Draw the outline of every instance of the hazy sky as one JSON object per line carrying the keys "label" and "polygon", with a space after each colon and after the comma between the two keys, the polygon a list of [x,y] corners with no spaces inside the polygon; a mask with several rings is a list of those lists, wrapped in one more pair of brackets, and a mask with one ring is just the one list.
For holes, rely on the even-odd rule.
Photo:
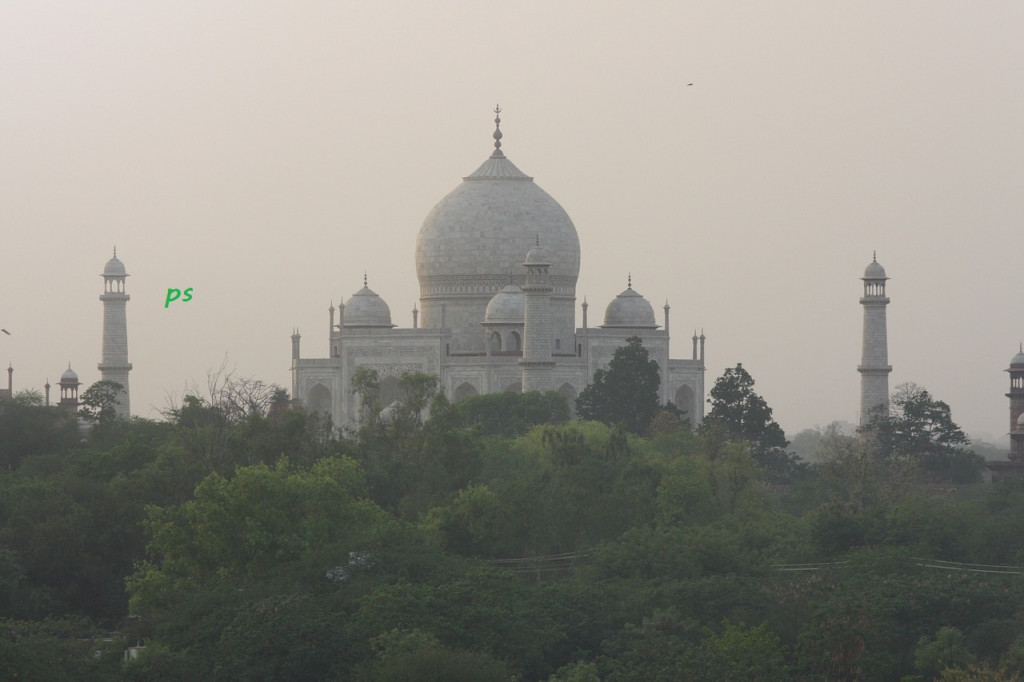
{"label": "hazy sky", "polygon": [[[304,357],[326,356],[327,307],[361,288],[364,270],[400,326],[409,326],[418,291],[414,265],[415,238],[427,211],[490,154],[494,104],[501,103],[505,154],[566,208],[581,235],[582,263],[577,293],[590,302],[592,324],[632,274],[634,287],[656,307],[672,304],[673,356],[688,358],[694,327],[707,335],[707,387],[728,367],[742,361],[787,433],[858,415],[862,275],[874,249],[888,272],[890,386],[913,380],[947,403],[968,432],[1008,442],[1007,366],[1024,334],[1024,2],[1001,2],[635,2],[242,2],[7,1],[0,4],[0,286],[0,361],[14,364],[16,390],[55,383],[69,360],[86,387],[100,377],[102,268],[115,244],[128,272],[132,412],[150,417],[226,358],[237,373],[290,386],[290,330],[300,327]],[[167,287],[194,287],[195,299],[163,308]]]}

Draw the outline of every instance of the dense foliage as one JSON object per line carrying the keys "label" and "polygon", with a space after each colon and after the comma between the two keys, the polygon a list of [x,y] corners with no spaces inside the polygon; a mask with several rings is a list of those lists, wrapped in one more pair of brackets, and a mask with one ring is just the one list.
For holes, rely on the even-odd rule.
{"label": "dense foliage", "polygon": [[623,428],[634,434],[645,434],[651,421],[661,408],[658,391],[661,382],[659,365],[649,354],[639,337],[634,336],[626,339],[625,344],[616,349],[606,369],[598,369],[595,373],[591,384],[584,389],[576,400],[576,408],[580,418],[602,422],[609,425]]}
{"label": "dense foliage", "polygon": [[[879,455],[886,435],[850,437],[832,429],[817,440],[814,464],[793,469],[787,486],[758,454],[758,439],[709,427],[694,433],[678,419],[660,419],[645,438],[595,421],[568,421],[558,394],[478,398],[451,406],[425,376],[404,377],[400,399],[387,410],[371,404],[374,376],[366,376],[367,418],[359,430],[340,438],[324,421],[283,404],[275,387],[254,385],[205,397],[189,396],[161,422],[112,420],[80,442],[63,414],[24,397],[0,405],[0,437],[7,464],[0,473],[0,678],[27,680],[599,680],[1012,680],[1024,671],[1024,480],[935,485],[935,468],[903,466],[906,457]],[[948,447],[965,448],[952,431],[931,429]],[[35,425],[28,434],[11,413]]]}

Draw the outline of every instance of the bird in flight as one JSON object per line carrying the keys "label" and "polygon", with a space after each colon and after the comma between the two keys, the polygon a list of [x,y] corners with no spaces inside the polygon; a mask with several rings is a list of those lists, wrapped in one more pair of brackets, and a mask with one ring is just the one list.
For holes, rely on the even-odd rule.
{"label": "bird in flight", "polygon": [[11,334],[8,330],[4,329],[0,329],[2,332],[8,335],[12,335]]}

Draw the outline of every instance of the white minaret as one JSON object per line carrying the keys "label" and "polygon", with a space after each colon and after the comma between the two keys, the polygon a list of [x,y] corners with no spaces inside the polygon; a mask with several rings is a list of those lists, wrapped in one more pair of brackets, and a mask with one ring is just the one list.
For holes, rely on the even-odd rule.
{"label": "white minaret", "polygon": [[520,363],[522,370],[522,392],[552,390],[551,374],[555,364],[552,358],[553,335],[550,311],[550,298],[553,288],[549,280],[550,260],[537,239],[538,243],[527,255],[524,265],[527,269],[526,282],[520,287],[525,295],[524,334],[523,354]]}
{"label": "white minaret", "polygon": [[104,279],[104,292],[100,297],[104,307],[102,360],[98,367],[101,373],[101,380],[116,382],[122,386],[122,391],[118,398],[116,411],[118,418],[126,419],[130,418],[129,373],[133,366],[128,361],[127,327],[126,320],[126,303],[131,297],[125,293],[125,281],[127,274],[124,265],[117,257],[115,246],[113,257],[107,262],[102,275]]}
{"label": "white minaret", "polygon": [[893,368],[888,363],[887,342],[886,307],[890,301],[885,292],[885,284],[887,277],[884,269],[873,255],[873,261],[866,267],[863,279],[864,285],[864,294],[860,301],[864,310],[862,360],[858,370],[861,374],[860,425],[865,426],[879,406],[888,411],[889,398],[888,377]]}

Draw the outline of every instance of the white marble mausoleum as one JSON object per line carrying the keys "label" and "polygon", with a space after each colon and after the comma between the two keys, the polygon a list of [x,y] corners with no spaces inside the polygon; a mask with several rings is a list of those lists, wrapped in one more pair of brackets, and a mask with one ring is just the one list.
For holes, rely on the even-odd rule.
{"label": "white marble mausoleum", "polygon": [[669,358],[669,305],[665,303],[662,324],[658,324],[653,306],[630,285],[606,307],[602,324],[590,326],[586,301],[581,304],[581,326],[576,327],[576,288],[580,265],[580,243],[576,228],[563,208],[501,152],[500,118],[495,117],[494,152],[428,213],[418,235],[415,260],[421,294],[411,329],[394,326],[388,304],[365,284],[336,310],[330,307],[328,358],[302,358],[299,333],[292,335],[292,393],[308,410],[329,414],[338,427],[355,425],[360,408],[350,382],[358,367],[374,368],[380,376],[382,407],[398,399],[398,380],[405,371],[437,375],[440,386],[452,401],[500,391],[556,390],[571,403],[628,338],[637,335],[661,369],[661,402],[674,402],[696,425],[704,415],[704,336],[693,336],[692,358]]}

